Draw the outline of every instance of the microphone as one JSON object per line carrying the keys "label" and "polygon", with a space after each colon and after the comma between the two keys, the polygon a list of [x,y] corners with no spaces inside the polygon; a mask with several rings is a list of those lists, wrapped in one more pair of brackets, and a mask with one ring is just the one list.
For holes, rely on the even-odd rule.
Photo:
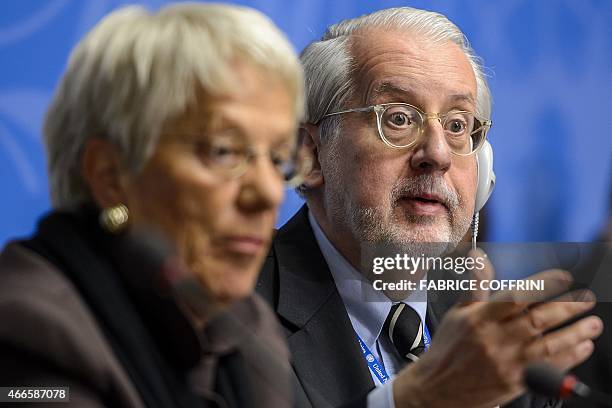
{"label": "microphone", "polygon": [[[257,334],[251,320],[260,318],[244,308],[246,304],[239,302],[221,307],[212,294],[199,283],[194,274],[179,258],[173,245],[162,232],[152,227],[134,228],[119,238],[114,236],[112,250],[126,281],[144,306],[142,314],[160,347],[168,353],[172,359],[171,364],[180,369],[192,369],[202,356],[201,342],[206,342],[211,328],[225,337],[237,339],[244,356],[244,364],[251,367],[254,373],[277,390],[279,397],[289,401],[293,399],[291,384],[280,380],[277,374],[281,372],[290,372],[289,361],[283,356],[277,354],[274,348]],[[194,326],[194,315],[207,318],[205,329]]]}
{"label": "microphone", "polygon": [[612,407],[612,397],[598,391],[592,389],[573,375],[564,373],[551,365],[543,362],[530,364],[524,372],[524,382],[531,391],[545,396],[566,399],[573,397],[577,397],[600,406],[607,407]]}
{"label": "microphone", "polygon": [[219,313],[219,309],[211,294],[207,293],[196,280],[194,276],[180,260],[174,246],[160,230],[150,226],[141,226],[125,233],[119,240],[115,237],[112,250],[128,283],[139,291],[164,299],[174,298],[185,303],[201,317],[211,317]]}

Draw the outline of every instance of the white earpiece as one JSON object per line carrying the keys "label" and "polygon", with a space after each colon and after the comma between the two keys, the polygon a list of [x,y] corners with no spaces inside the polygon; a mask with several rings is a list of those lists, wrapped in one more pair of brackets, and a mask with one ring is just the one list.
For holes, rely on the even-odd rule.
{"label": "white earpiece", "polygon": [[472,223],[471,227],[472,231],[472,246],[475,250],[476,246],[479,223],[479,212],[484,206],[488,200],[495,186],[496,178],[493,168],[493,153],[492,148],[489,142],[487,140],[476,155],[477,169],[477,188],[475,200],[475,205]]}
{"label": "white earpiece", "polygon": [[489,142],[486,140],[484,144],[477,154],[476,158],[477,162],[478,183],[477,188],[474,213],[476,214],[482,209],[489,198],[493,190],[495,184],[496,178],[493,168],[493,153],[492,148]]}

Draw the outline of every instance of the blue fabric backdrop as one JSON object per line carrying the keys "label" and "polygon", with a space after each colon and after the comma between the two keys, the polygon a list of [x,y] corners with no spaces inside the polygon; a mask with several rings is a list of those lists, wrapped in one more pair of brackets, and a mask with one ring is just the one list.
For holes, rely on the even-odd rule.
{"label": "blue fabric backdrop", "polygon": [[[298,51],[323,33],[326,26],[336,21],[386,7],[406,5],[443,12],[462,28],[488,67],[494,100],[494,126],[489,136],[495,152],[495,167],[498,183],[490,204],[490,236],[493,240],[514,241],[558,240],[577,241],[591,239],[606,218],[608,190],[611,178],[612,128],[612,24],[612,2],[604,0],[580,1],[482,0],[396,1],[304,0],[298,1],[253,0],[236,2],[257,8],[271,17],[287,34]],[[0,245],[11,237],[26,235],[33,230],[36,219],[49,208],[48,189],[40,132],[43,115],[72,47],[106,13],[127,2],[110,0],[22,0],[0,4]],[[279,219],[279,225],[289,218],[301,202],[289,191]],[[162,1],[138,1],[153,10],[166,3]]]}

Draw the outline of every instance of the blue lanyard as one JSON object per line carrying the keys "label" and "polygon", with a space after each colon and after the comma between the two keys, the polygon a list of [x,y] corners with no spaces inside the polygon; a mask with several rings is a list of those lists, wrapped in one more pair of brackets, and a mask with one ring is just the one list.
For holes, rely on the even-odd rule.
{"label": "blue lanyard", "polygon": [[429,349],[431,341],[431,337],[427,326],[426,324],[423,324],[424,328],[424,343],[425,351],[427,351]]}
{"label": "blue lanyard", "polygon": [[[378,360],[363,341],[360,336],[356,333],[357,338],[362,352],[367,364],[372,373],[374,374],[381,384],[384,384],[391,379],[387,373],[384,367]],[[426,351],[430,348],[431,338],[428,328],[424,323],[424,339],[423,339],[425,350]]]}
{"label": "blue lanyard", "polygon": [[363,341],[357,333],[357,338],[361,348],[362,352],[370,370],[372,371],[380,382],[382,384],[386,383],[390,378],[386,371],[384,367],[371,352],[367,346]]}

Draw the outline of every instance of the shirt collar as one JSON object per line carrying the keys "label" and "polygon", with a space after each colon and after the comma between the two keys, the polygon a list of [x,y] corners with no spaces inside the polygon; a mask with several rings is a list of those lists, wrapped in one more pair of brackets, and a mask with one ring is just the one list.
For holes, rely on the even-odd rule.
{"label": "shirt collar", "polygon": [[[357,334],[369,348],[373,348],[391,308],[394,303],[380,291],[375,290],[368,280],[343,257],[328,239],[311,212],[309,210],[308,218],[317,242],[328,265],[338,291],[342,299],[354,329]],[[411,301],[410,298],[426,299],[426,294],[413,293],[403,301],[417,312],[423,322],[425,322],[427,304],[426,301]]]}

